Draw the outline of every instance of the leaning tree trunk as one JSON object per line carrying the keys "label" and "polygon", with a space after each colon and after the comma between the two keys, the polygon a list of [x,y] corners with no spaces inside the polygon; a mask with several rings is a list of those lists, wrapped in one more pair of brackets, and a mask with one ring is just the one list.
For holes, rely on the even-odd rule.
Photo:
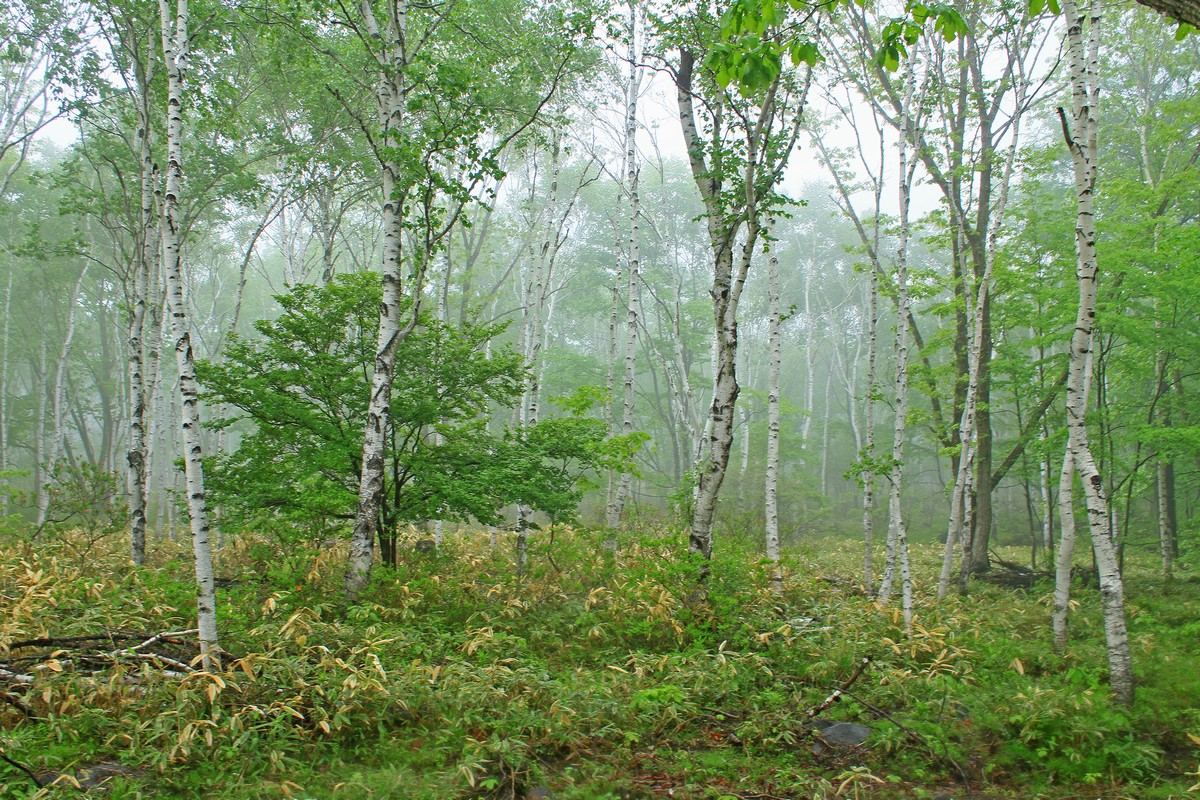
{"label": "leaning tree trunk", "polygon": [[[736,359],[738,343],[737,307],[739,285],[735,291],[733,245],[732,236],[716,244],[715,275],[711,291],[714,306],[716,370],[713,381],[713,394],[709,412],[709,425],[706,447],[707,458],[700,471],[689,541],[689,552],[703,556],[702,578],[707,576],[707,562],[711,559],[713,540],[712,536],[718,495],[726,474],[732,445],[736,402],[740,390],[736,375]],[[739,275],[744,275],[752,253],[755,236],[748,234],[738,269]]]}
{"label": "leaning tree trunk", "polygon": [[1066,393],[1068,444],[1071,460],[1083,486],[1089,528],[1099,576],[1110,673],[1110,685],[1118,704],[1133,704],[1133,680],[1130,648],[1125,620],[1123,584],[1118,562],[1115,529],[1110,523],[1108,499],[1104,491],[1103,480],[1090,449],[1086,422],[1087,394],[1087,366],[1092,346],[1097,297],[1098,261],[1096,254],[1094,196],[1097,173],[1097,121],[1099,86],[1099,9],[1094,0],[1084,0],[1081,8],[1072,0],[1063,0],[1063,11],[1067,21],[1067,50],[1072,98],[1071,120],[1063,109],[1059,109],[1065,140],[1072,156],[1077,204],[1076,241],[1079,306],[1071,342],[1069,374]]}
{"label": "leaning tree trunk", "polygon": [[204,670],[210,670],[217,666],[219,650],[213,567],[203,475],[199,396],[186,307],[184,299],[180,253],[183,217],[181,207],[183,184],[183,96],[189,46],[187,0],[177,0],[173,19],[167,0],[159,0],[164,61],[167,75],[168,98],[167,119],[167,162],[163,200],[162,241],[162,262],[167,282],[178,371],[182,437],[187,499],[192,535],[196,575],[199,640]]}

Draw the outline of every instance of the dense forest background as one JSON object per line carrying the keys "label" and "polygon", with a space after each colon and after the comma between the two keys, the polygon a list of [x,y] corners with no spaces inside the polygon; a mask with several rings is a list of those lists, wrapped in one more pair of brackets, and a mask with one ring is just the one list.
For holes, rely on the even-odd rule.
{"label": "dense forest background", "polygon": [[[827,580],[896,613],[887,642],[925,640],[938,677],[943,633],[922,619],[955,588],[965,598],[974,579],[1046,589],[1055,652],[1068,652],[1068,617],[1083,595],[1100,604],[1103,680],[1118,707],[1134,703],[1131,651],[1152,649],[1125,603],[1127,563],[1160,587],[1190,579],[1200,543],[1200,433],[1193,394],[1200,367],[1200,40],[1191,29],[1138,6],[1004,1],[883,8],[740,0],[730,5],[528,4],[513,0],[279,4],[24,0],[0,11],[0,522],[27,557],[65,542],[81,564],[102,551],[136,565],[195,563],[200,651],[189,669],[219,670],[217,588],[241,585],[233,564],[278,577],[268,565],[332,579],[349,603],[413,568],[413,554],[460,554],[481,536],[492,559],[512,560],[515,598],[575,554],[589,614],[598,597],[586,570],[680,558],[690,565],[678,603],[631,605],[625,616],[673,626],[663,639],[707,648],[723,638],[678,622],[703,604],[719,621],[729,578],[752,564],[763,615],[783,613],[814,586],[790,558],[851,557],[843,576]],[[0,677],[25,676],[14,661],[0,661]],[[286,600],[262,591],[264,616]],[[856,650],[838,664],[859,679]],[[319,618],[328,595],[301,604]],[[1145,779],[1150,762],[1115,777]],[[232,642],[245,634],[233,604]],[[1006,664],[1024,677],[1026,655]]]}
{"label": "dense forest background", "polygon": [[[459,163],[449,146],[431,165],[445,184],[446,231],[418,259],[424,280],[406,285],[444,325],[499,325],[487,346],[516,348],[531,371],[516,409],[492,410],[499,423],[589,386],[602,388],[592,412],[620,431],[627,356],[632,364],[632,429],[646,433],[625,513],[664,515],[688,492],[712,394],[712,269],[701,205],[677,130],[664,40],[650,38],[637,19],[635,129],[628,158],[623,120],[631,99],[623,17],[614,17],[612,37],[563,55],[560,84],[535,119],[490,163]],[[138,79],[154,100],[164,73],[142,48],[158,22],[117,8],[80,6],[67,14],[15,6],[7,15],[3,230],[0,437],[8,512],[43,518],[55,482],[88,469],[126,481],[131,419],[130,327],[134,304],[145,304],[147,519],[160,536],[180,527],[176,371],[159,276],[139,291]],[[1066,436],[1061,385],[1074,298],[1073,195],[1056,109],[1067,96],[1054,19],[1026,19],[1018,7],[971,9],[976,34],[965,40],[921,39],[904,68],[919,75],[922,155],[911,166],[915,203],[907,215],[911,405],[905,427],[904,514],[917,537],[943,535],[965,379],[973,264],[954,231],[948,189],[993,259],[985,350],[988,477],[993,534],[1001,543],[1042,543]],[[751,536],[762,529],[769,361],[768,251],[779,263],[780,408],[779,511],[783,541],[796,544],[813,532],[860,528],[862,454],[869,434],[892,430],[897,229],[895,100],[901,76],[862,56],[873,35],[867,19],[850,14],[827,24],[824,60],[813,72],[792,166],[786,169],[770,244],[757,247],[739,314],[738,378],[741,384],[730,470],[717,517],[724,531]],[[289,19],[257,20],[227,8],[192,11],[212,24],[196,33],[184,149],[187,155],[181,264],[195,357],[221,365],[233,341],[254,341],[256,321],[275,319],[293,288],[380,269],[379,176],[360,125],[370,114],[369,78],[328,48],[346,41],[314,42]],[[1143,551],[1192,542],[1197,499],[1195,422],[1187,398],[1197,359],[1195,295],[1196,43],[1146,11],[1111,11],[1104,29],[1097,222],[1103,275],[1092,382],[1093,443],[1123,545]],[[234,453],[248,429],[235,405],[213,396],[203,407],[205,453]],[[636,276],[630,281],[629,175],[639,197]],[[604,519],[607,475],[582,505],[585,520]],[[444,80],[478,80],[466,59]],[[152,159],[165,137],[151,118]],[[1006,209],[994,209],[1001,181],[1009,195]],[[1017,146],[1009,178],[1003,157],[1009,144]],[[499,134],[475,120],[482,142]]]}

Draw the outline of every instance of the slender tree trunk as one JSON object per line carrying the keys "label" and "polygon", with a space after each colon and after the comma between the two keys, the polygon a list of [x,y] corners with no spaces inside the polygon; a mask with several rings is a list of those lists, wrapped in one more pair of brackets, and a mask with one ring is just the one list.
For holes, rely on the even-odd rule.
{"label": "slender tree trunk", "polygon": [[[629,5],[628,52],[629,70],[624,131],[625,147],[625,181],[628,192],[629,208],[629,224],[627,282],[627,312],[625,346],[622,435],[633,434],[637,340],[637,334],[641,316],[640,299],[640,222],[639,169],[637,155],[637,110],[641,79],[638,14],[639,0],[630,0]],[[608,524],[612,528],[618,527],[631,489],[631,473],[627,471],[621,473]]]}
{"label": "slender tree trunk", "polygon": [[167,0],[159,0],[162,29],[162,42],[168,89],[167,134],[167,163],[163,201],[162,261],[167,281],[178,370],[181,425],[187,500],[191,526],[196,573],[199,639],[204,670],[212,670],[220,664],[213,567],[203,475],[199,396],[183,286],[180,252],[182,242],[183,142],[183,98],[189,49],[187,0],[177,0],[173,16]]}
{"label": "slender tree trunk", "polygon": [[130,440],[127,452],[131,559],[135,565],[142,566],[145,561],[148,490],[147,424],[148,420],[147,385],[147,314],[152,272],[157,272],[162,240],[156,207],[156,187],[158,176],[151,149],[150,86],[152,61],[148,57],[145,69],[136,74],[137,145],[139,154],[141,194],[139,245],[133,270],[132,292],[128,339],[129,350]]}
{"label": "slender tree trunk", "polygon": [[777,497],[779,461],[781,355],[781,316],[779,262],[777,248],[777,241],[773,235],[775,221],[773,217],[767,217],[768,237],[772,244],[768,259],[768,287],[769,301],[768,334],[769,365],[768,376],[768,425],[765,473],[765,546],[767,559],[772,562],[768,586],[775,595],[781,596],[783,592]]}
{"label": "slender tree trunk", "polygon": [[[153,492],[157,462],[157,454],[162,452],[161,444],[164,440],[163,427],[165,420],[162,359],[163,327],[166,299],[161,270],[161,232],[156,225],[154,236],[158,244],[155,250],[153,271],[149,275],[147,314],[147,330],[143,335],[146,369],[146,425],[149,432],[145,442],[145,466],[143,470],[143,490],[148,505],[155,496]],[[160,537],[163,531],[161,510],[167,505],[161,492],[157,499],[160,513],[156,517],[156,529]],[[156,190],[156,209],[162,205],[158,201],[160,193]],[[175,452],[175,448],[168,448],[167,452]]]}
{"label": "slender tree trunk", "polygon": [[43,457],[45,468],[42,490],[38,495],[38,514],[39,526],[46,521],[50,498],[49,488],[56,480],[55,473],[62,454],[65,442],[65,385],[69,367],[69,361],[76,329],[76,311],[91,261],[85,260],[68,300],[66,327],[61,348],[57,359],[50,403],[53,424],[49,439],[43,447]]}
{"label": "slender tree trunk", "polygon": [[[1173,578],[1173,564],[1175,533],[1175,522],[1172,512],[1173,503],[1170,490],[1173,483],[1171,456],[1160,453],[1156,461],[1155,482],[1158,527],[1162,568],[1164,580],[1169,581]],[[1158,410],[1159,423],[1164,427],[1169,428],[1172,422],[1169,406],[1167,375],[1167,351],[1159,349],[1156,359],[1156,392],[1159,404],[1166,407],[1166,410]]]}
{"label": "slender tree trunk", "polygon": [[[369,580],[375,541],[379,533],[392,389],[398,346],[417,319],[417,308],[413,309],[409,325],[404,326],[402,304],[404,209],[402,167],[387,154],[400,146],[405,122],[407,0],[395,0],[385,28],[379,28],[370,3],[360,3],[367,34],[384,43],[387,60],[383,61],[376,87],[377,111],[385,150],[381,161],[383,250],[382,255],[382,293],[379,329],[363,440],[359,490],[345,585],[348,594],[355,595],[364,588]],[[413,287],[413,298],[419,298],[421,293],[419,285]]]}
{"label": "slender tree trunk", "polygon": [[[863,557],[863,588],[868,595],[874,591],[874,518],[876,471],[871,465],[875,451],[875,395],[877,378],[878,326],[879,317],[878,308],[879,285],[877,269],[872,268],[869,273],[867,333],[868,338],[866,390],[864,394],[864,443],[859,457],[867,459],[868,466],[864,469],[861,476],[863,491],[862,497]],[[876,205],[875,242],[877,253],[881,182],[876,183]]]}
{"label": "slender tree trunk", "polygon": [[[805,413],[801,421],[800,437],[802,450],[807,450],[815,404],[815,372],[816,350],[815,345],[816,319],[812,307],[811,292],[812,274],[815,269],[815,240],[812,257],[806,266],[804,274],[803,297],[805,328],[804,360],[805,364]],[[820,480],[824,485],[824,469]]]}
{"label": "slender tree trunk", "polygon": [[[10,391],[10,328],[13,275],[13,266],[10,260],[6,284],[2,328],[0,332],[0,392],[0,472],[6,473],[9,468],[9,418],[8,399]],[[8,493],[0,490],[0,514],[8,514]],[[0,477],[0,487],[8,488],[8,477]]]}
{"label": "slender tree trunk", "polygon": [[48,498],[44,498],[48,481],[46,458],[47,449],[46,434],[47,400],[50,388],[49,384],[48,341],[44,335],[41,343],[37,373],[35,384],[38,392],[38,405],[35,437],[34,490],[38,505],[36,523],[39,528],[45,524]]}
{"label": "slender tree trunk", "polygon": [[[907,630],[912,625],[912,585],[906,527],[901,503],[908,402],[908,352],[910,300],[908,290],[907,270],[909,241],[909,216],[911,204],[911,191],[917,163],[912,143],[905,138],[899,142],[899,218],[895,285],[897,296],[897,322],[896,326],[894,390],[895,396],[892,450],[888,477],[889,495],[888,563],[885,570],[885,579],[878,599],[886,601],[898,566],[901,580],[902,610]],[[908,128],[913,110],[916,79],[915,64],[910,62],[905,79],[905,97],[902,108],[902,131]]]}
{"label": "slender tree trunk", "polygon": [[1076,241],[1079,306],[1071,342],[1070,369],[1066,393],[1069,456],[1082,482],[1089,526],[1099,577],[1110,673],[1110,685],[1118,704],[1133,704],[1133,680],[1131,656],[1125,620],[1123,583],[1118,564],[1116,533],[1111,521],[1103,480],[1090,450],[1085,414],[1087,407],[1087,364],[1092,352],[1097,294],[1098,265],[1095,236],[1094,197],[1097,173],[1097,123],[1099,88],[1099,6],[1092,0],[1085,0],[1079,7],[1074,0],[1064,0],[1063,10],[1067,23],[1067,50],[1072,97],[1072,112],[1069,122],[1066,111],[1059,109],[1065,138],[1073,160],[1077,207]]}

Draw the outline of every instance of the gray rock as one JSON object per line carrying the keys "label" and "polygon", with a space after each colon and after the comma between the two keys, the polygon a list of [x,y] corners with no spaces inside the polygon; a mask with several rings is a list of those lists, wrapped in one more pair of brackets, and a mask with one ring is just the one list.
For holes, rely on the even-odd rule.
{"label": "gray rock", "polygon": [[823,741],[830,745],[844,747],[851,747],[863,744],[871,734],[871,728],[861,725],[843,722],[835,722],[821,729],[818,734]]}

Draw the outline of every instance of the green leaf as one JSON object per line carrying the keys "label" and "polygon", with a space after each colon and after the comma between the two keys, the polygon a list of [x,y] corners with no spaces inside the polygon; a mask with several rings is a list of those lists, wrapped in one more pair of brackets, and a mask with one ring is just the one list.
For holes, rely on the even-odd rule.
{"label": "green leaf", "polygon": [[812,42],[793,42],[790,48],[790,54],[793,65],[798,66],[803,63],[814,66],[823,59],[819,50],[816,44]]}

